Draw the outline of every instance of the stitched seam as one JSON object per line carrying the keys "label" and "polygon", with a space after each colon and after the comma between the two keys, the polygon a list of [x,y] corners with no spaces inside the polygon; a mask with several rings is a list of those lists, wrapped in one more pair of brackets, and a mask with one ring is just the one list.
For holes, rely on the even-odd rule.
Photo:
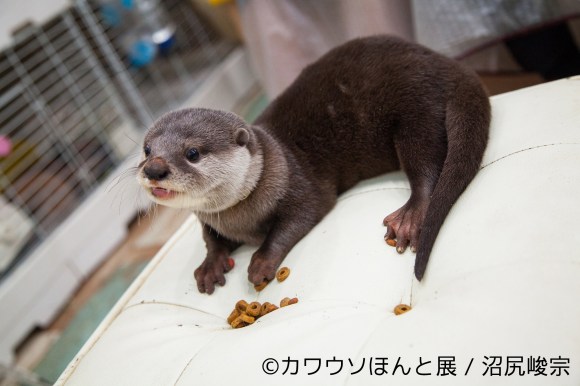
{"label": "stitched seam", "polygon": [[480,170],[485,168],[493,164],[506,158],[514,155],[520,153],[530,150],[532,150],[547,147],[561,145],[579,145],[580,143],[572,142],[568,143],[556,143],[541,145],[534,146],[529,148],[518,150],[516,151],[501,157],[487,164],[480,167]]}

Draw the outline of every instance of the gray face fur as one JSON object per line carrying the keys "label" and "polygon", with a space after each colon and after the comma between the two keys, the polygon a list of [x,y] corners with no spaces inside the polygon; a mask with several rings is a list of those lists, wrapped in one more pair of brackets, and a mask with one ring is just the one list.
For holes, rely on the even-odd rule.
{"label": "gray face fur", "polygon": [[[257,184],[262,170],[262,154],[257,147],[250,128],[241,118],[234,114],[220,111],[204,109],[184,109],[167,113],[155,122],[146,135],[144,142],[144,150],[138,173],[137,179],[152,200],[160,204],[177,208],[187,208],[197,212],[214,213],[233,206],[249,195]],[[196,149],[197,157],[187,157],[192,153],[192,149]]]}

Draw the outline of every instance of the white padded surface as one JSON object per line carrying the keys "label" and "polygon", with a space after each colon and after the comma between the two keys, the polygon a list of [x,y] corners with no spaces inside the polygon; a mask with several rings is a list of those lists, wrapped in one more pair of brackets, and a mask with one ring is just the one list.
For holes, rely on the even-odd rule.
{"label": "white padded surface", "polygon": [[[224,385],[228,384],[309,385],[454,385],[556,385],[580,385],[580,162],[580,80],[567,79],[491,98],[494,113],[489,144],[481,171],[453,208],[437,239],[424,280],[420,283],[413,279],[414,255],[409,251],[402,255],[384,244],[382,218],[404,204],[410,193],[404,173],[394,173],[361,183],[341,197],[335,209],[294,249],[282,264],[291,268],[291,276],[283,283],[273,282],[258,294],[248,282],[246,270],[253,250],[244,246],[234,254],[236,266],[226,277],[227,283],[212,295],[198,294],[192,273],[206,255],[199,222],[192,216],[147,267],[59,379],[59,385]],[[225,320],[238,299],[277,302],[285,296],[300,298],[300,302],[262,317],[255,325],[232,331]],[[527,373],[529,356],[547,358],[546,376],[505,376],[507,356],[522,357],[522,369]],[[456,376],[437,376],[439,356],[455,356]],[[569,358],[569,375],[553,376],[550,358]],[[501,376],[483,375],[491,356],[502,356]],[[275,358],[281,367],[275,375],[265,375],[261,365],[266,358]],[[371,363],[388,356],[385,375],[371,375]],[[399,303],[412,304],[412,311],[396,317],[392,310]],[[289,359],[298,361],[298,375],[282,374]],[[398,357],[408,375],[393,373]],[[415,369],[422,362],[427,364],[418,370],[432,373],[428,376],[419,376]],[[343,360],[343,369],[333,376],[339,365],[332,359]]]}

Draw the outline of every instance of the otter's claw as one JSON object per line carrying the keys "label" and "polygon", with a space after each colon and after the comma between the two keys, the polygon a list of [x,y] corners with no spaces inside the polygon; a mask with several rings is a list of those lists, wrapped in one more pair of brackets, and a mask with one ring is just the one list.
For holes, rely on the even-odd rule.
{"label": "otter's claw", "polygon": [[224,274],[233,268],[232,260],[225,254],[224,255],[212,256],[208,256],[204,261],[194,272],[194,276],[197,282],[198,292],[210,294],[214,292],[216,284],[221,286],[225,285],[226,281]]}
{"label": "otter's claw", "polygon": [[248,277],[249,281],[255,285],[258,285],[265,281],[272,281],[276,274],[277,269],[281,262],[281,260],[270,257],[265,254],[258,251],[252,257],[251,262],[248,268]]}
{"label": "otter's claw", "polygon": [[383,220],[383,224],[387,226],[387,231],[385,235],[385,241],[391,246],[395,246],[398,253],[404,253],[406,249],[410,246],[411,251],[415,253],[417,249],[420,231],[425,216],[427,205],[413,205],[408,202],[402,207],[388,216]]}

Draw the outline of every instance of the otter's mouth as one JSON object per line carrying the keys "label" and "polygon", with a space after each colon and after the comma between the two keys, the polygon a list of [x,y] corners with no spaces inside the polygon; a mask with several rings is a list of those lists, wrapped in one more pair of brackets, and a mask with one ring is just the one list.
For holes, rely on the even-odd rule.
{"label": "otter's mouth", "polygon": [[177,192],[163,188],[157,187],[153,187],[155,188],[151,188],[151,193],[155,198],[160,199],[168,199],[173,198],[176,194],[177,196]]}

